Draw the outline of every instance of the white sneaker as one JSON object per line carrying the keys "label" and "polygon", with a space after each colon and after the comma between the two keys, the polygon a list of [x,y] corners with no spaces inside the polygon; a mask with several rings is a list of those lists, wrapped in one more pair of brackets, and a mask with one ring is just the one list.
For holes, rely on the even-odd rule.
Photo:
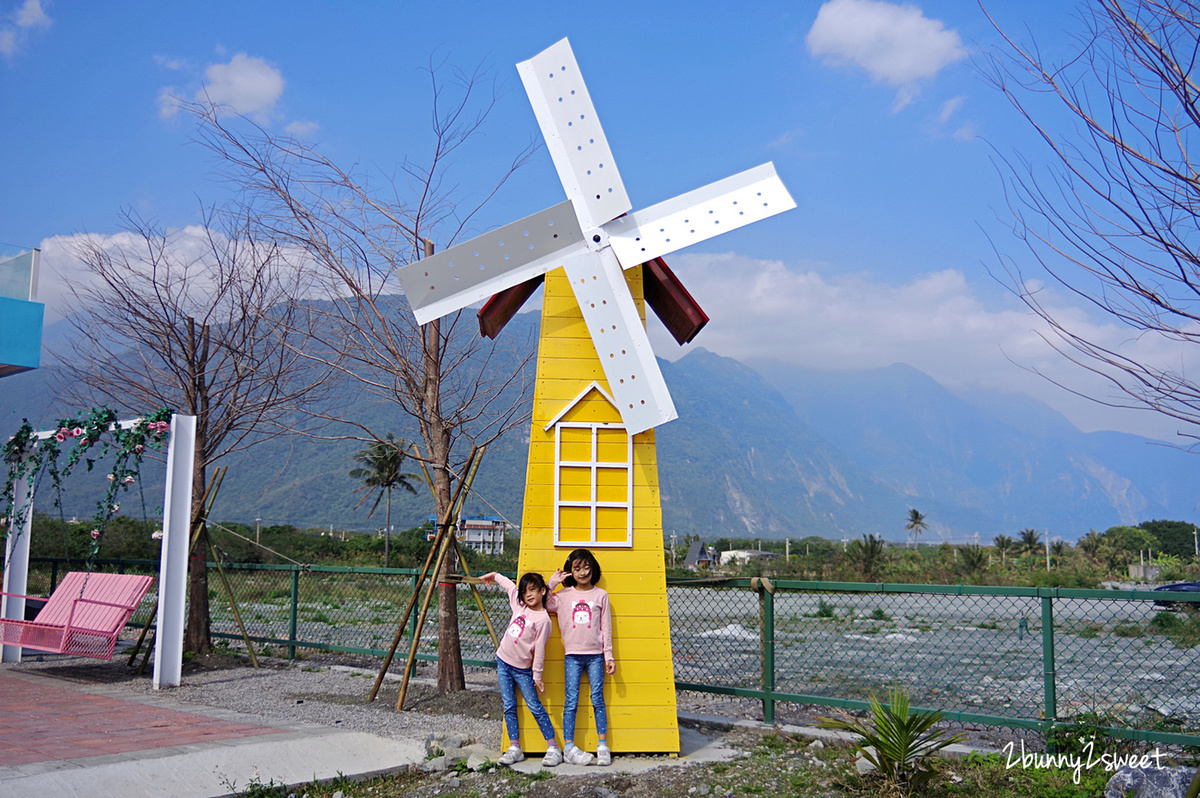
{"label": "white sneaker", "polygon": [[498,761],[500,765],[510,766],[525,759],[522,749],[517,746],[510,746]]}
{"label": "white sneaker", "polygon": [[554,767],[560,764],[563,760],[563,756],[561,750],[556,746],[550,746],[546,752],[542,762],[542,767]]}
{"label": "white sneaker", "polygon": [[584,751],[577,746],[573,745],[564,752],[564,761],[573,765],[585,766],[591,763],[593,759],[593,755]]}
{"label": "white sneaker", "polygon": [[602,743],[597,747],[596,760],[597,766],[606,766],[610,765],[612,760],[611,755],[611,751],[607,745]]}

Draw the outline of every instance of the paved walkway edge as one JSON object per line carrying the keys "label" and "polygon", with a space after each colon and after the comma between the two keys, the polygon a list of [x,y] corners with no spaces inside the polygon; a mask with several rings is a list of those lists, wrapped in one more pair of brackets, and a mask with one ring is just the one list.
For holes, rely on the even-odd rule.
{"label": "paved walkway edge", "polygon": [[85,798],[126,798],[136,795],[169,795],[175,798],[205,798],[235,794],[255,783],[293,786],[333,780],[344,774],[356,780],[392,773],[424,760],[424,746],[414,741],[384,739],[364,733],[334,730],[323,733],[291,733],[140,752],[136,754],[60,761],[7,769],[6,778],[0,781],[0,792],[7,786],[17,788],[23,798],[55,798],[67,796]]}

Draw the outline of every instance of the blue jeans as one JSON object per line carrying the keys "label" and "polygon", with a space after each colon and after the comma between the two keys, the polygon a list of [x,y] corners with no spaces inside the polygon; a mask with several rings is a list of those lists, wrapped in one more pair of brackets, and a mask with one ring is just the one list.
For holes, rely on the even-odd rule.
{"label": "blue jeans", "polygon": [[582,674],[586,670],[589,683],[591,703],[594,715],[596,730],[599,735],[607,735],[607,722],[606,707],[603,691],[605,672],[605,663],[603,654],[587,654],[577,655],[567,654],[564,659],[565,671],[565,699],[563,724],[564,740],[573,740]]}
{"label": "blue jeans", "polygon": [[516,668],[497,657],[496,662],[500,691],[509,740],[519,740],[519,729],[516,696],[514,686],[519,689],[526,704],[536,721],[545,739],[550,745],[554,745],[555,733],[548,714],[541,703],[532,675],[531,668]]}

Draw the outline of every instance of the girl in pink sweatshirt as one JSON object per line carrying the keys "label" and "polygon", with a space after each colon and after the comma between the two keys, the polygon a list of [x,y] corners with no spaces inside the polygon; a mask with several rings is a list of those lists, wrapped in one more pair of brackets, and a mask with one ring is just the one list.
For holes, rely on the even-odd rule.
{"label": "girl in pink sweatshirt", "polygon": [[550,582],[551,591],[561,583],[564,589],[549,596],[546,609],[557,613],[565,653],[564,759],[571,764],[586,765],[592,761],[593,755],[578,748],[573,742],[581,681],[586,670],[589,685],[591,701],[599,742],[595,757],[598,765],[611,765],[611,752],[607,744],[607,715],[603,690],[605,674],[615,674],[615,661],[613,656],[611,616],[608,593],[597,585],[601,577],[601,568],[593,554],[587,548],[571,551],[562,569],[555,571]]}
{"label": "girl in pink sweatshirt", "polygon": [[554,767],[563,761],[562,752],[556,745],[554,728],[537,694],[544,692],[543,669],[545,644],[551,633],[551,620],[544,607],[548,589],[542,575],[532,572],[524,574],[518,586],[502,574],[494,572],[481,576],[482,583],[497,583],[507,591],[513,615],[502,637],[496,653],[496,661],[500,692],[511,746],[499,759],[500,765],[511,765],[525,759],[520,744],[515,688],[520,690],[546,741],[547,751],[542,762],[544,767]]}

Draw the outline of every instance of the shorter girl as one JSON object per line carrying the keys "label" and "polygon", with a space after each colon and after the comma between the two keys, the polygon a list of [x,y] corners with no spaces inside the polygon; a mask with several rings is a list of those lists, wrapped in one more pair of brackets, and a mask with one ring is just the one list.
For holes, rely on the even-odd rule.
{"label": "shorter girl", "polygon": [[562,568],[553,574],[550,583],[551,591],[561,583],[565,589],[551,595],[547,601],[547,609],[557,613],[565,653],[564,754],[567,763],[585,765],[592,761],[592,754],[583,751],[574,744],[575,723],[582,677],[586,670],[589,685],[591,701],[599,742],[595,757],[598,765],[611,765],[611,752],[607,744],[607,715],[603,691],[605,674],[616,673],[612,644],[612,628],[608,593],[595,585],[601,579],[601,568],[593,554],[587,549],[578,549],[571,552]]}
{"label": "shorter girl", "polygon": [[556,745],[553,726],[537,694],[544,691],[543,670],[545,644],[551,633],[551,621],[543,606],[548,590],[542,575],[531,572],[523,575],[518,586],[501,574],[493,572],[481,576],[484,584],[497,583],[507,591],[513,615],[496,652],[499,686],[511,747],[498,759],[501,765],[511,765],[525,758],[520,746],[515,685],[519,690],[546,740],[547,750],[542,763],[543,767],[554,767],[563,761],[562,753]]}

